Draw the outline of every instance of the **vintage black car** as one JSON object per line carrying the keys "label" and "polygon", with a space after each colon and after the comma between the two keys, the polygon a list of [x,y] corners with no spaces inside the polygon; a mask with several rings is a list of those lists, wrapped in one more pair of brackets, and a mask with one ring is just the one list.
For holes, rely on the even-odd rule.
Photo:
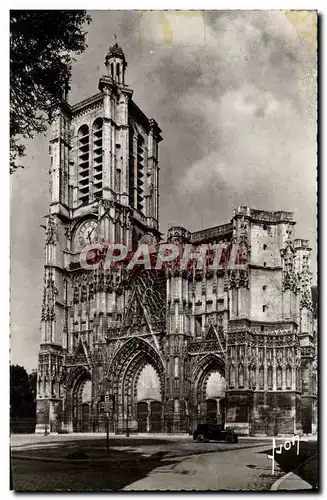
{"label": "vintage black car", "polygon": [[203,423],[205,424],[198,424],[197,428],[193,434],[193,439],[199,442],[206,442],[211,440],[216,441],[224,441],[228,443],[238,443],[238,438],[234,431],[229,429],[224,429],[224,425],[213,424],[209,424]]}

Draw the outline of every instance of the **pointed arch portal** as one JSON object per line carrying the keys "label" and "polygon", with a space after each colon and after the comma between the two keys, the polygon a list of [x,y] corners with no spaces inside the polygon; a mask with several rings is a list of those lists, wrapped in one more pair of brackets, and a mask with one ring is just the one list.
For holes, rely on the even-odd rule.
{"label": "pointed arch portal", "polygon": [[152,432],[161,432],[162,416],[162,407],[161,400],[162,398],[160,390],[160,381],[157,373],[151,364],[146,364],[143,368],[137,382],[137,392],[136,396],[137,402],[137,429],[139,433]]}
{"label": "pointed arch portal", "polygon": [[192,399],[190,413],[193,417],[191,426],[194,430],[198,423],[214,423],[225,424],[225,393],[226,389],[225,370],[225,364],[223,360],[215,354],[208,354],[201,358],[194,368],[192,378]]}
{"label": "pointed arch portal", "polygon": [[72,419],[72,428],[73,432],[90,432],[90,411],[92,396],[92,384],[90,371],[84,366],[79,366],[79,367],[72,369],[68,379],[66,388],[67,396],[67,406],[66,410],[71,411]]}
{"label": "pointed arch portal", "polygon": [[145,340],[134,337],[123,345],[114,358],[108,374],[110,392],[115,398],[114,427],[117,432],[160,432],[162,428],[162,402],[164,391],[164,369],[161,358],[155,347]]}

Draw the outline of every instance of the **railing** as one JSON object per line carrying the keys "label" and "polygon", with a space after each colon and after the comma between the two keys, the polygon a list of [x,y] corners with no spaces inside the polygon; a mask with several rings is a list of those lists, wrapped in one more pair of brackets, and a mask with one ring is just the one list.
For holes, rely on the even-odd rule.
{"label": "railing", "polygon": [[219,344],[218,339],[211,339],[209,340],[205,340],[191,341],[189,344],[189,351],[191,354],[194,353],[200,353],[216,351],[221,351],[221,348]]}
{"label": "railing", "polygon": [[232,223],[228,223],[223,225],[217,226],[203,230],[198,231],[191,234],[191,238],[190,239],[192,243],[206,239],[220,237],[224,236],[231,232],[232,232]]}
{"label": "railing", "polygon": [[262,220],[265,221],[270,222],[293,221],[294,214],[291,212],[280,211],[274,212],[270,212],[252,209],[251,210],[251,215],[252,219]]}

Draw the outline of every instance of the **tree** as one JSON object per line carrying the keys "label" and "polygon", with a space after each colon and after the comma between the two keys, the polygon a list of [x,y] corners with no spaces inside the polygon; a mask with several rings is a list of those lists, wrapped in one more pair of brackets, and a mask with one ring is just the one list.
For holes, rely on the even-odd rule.
{"label": "tree", "polygon": [[12,365],[10,368],[10,416],[15,418],[26,418],[35,416],[35,401],[36,395],[33,386],[36,374],[28,375],[24,367],[17,365]]}
{"label": "tree", "polygon": [[30,11],[12,10],[10,14],[10,173],[14,172],[19,166],[18,161],[25,153],[25,146],[21,143],[22,139],[32,139],[35,133],[44,133],[52,119],[54,111],[58,108],[64,92],[68,92],[72,65],[74,59],[72,55],[82,53],[86,48],[86,33],[83,29],[85,23],[90,24],[91,18],[83,11]]}

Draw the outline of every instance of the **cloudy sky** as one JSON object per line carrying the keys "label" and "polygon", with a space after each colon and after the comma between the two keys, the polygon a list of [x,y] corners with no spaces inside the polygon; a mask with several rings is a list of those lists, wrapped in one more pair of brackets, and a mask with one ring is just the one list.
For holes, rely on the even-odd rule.
{"label": "cloudy sky", "polygon": [[[93,21],[88,28],[88,50],[78,57],[73,69],[73,81],[69,100],[71,104],[97,93],[98,78],[105,73],[104,59],[115,32],[128,60],[126,81],[134,91],[134,100],[147,115],[156,119],[164,132],[160,152],[161,175],[160,228],[164,233],[171,224],[180,224],[192,230],[208,227],[228,222],[236,205],[248,205],[257,209],[293,211],[297,220],[296,233],[298,237],[310,239],[315,252],[316,230],[316,75],[315,20],[313,14],[296,16],[279,11],[252,11],[176,12],[90,11]],[[36,367],[40,334],[39,327],[43,272],[44,232],[40,226],[43,216],[48,212],[49,164],[47,137],[38,136],[28,144],[25,168],[12,176],[11,197],[11,336],[12,362],[22,364],[29,370]]]}

